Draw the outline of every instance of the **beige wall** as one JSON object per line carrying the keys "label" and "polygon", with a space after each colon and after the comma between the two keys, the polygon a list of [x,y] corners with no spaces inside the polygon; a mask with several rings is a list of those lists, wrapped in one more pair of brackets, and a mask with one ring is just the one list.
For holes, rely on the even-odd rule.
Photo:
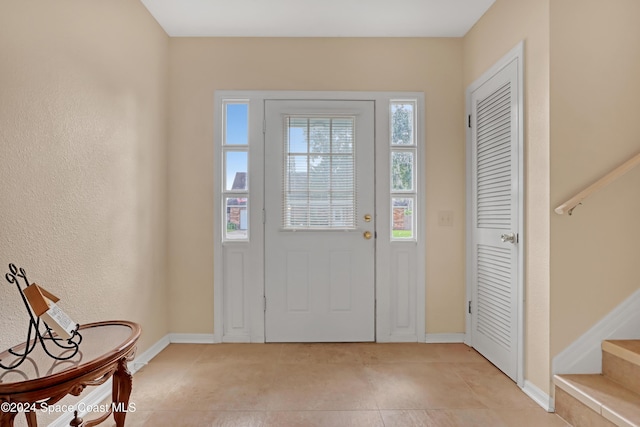
{"label": "beige wall", "polygon": [[[213,134],[213,96],[215,90],[267,90],[422,91],[426,96],[426,157],[427,309],[426,327],[429,333],[464,333],[464,207],[465,151],[464,147],[462,69],[461,39],[205,39],[175,38],[170,41],[170,72],[171,120],[169,165],[170,219],[170,316],[172,332],[213,333],[213,195],[214,183]],[[454,211],[454,227],[437,227],[438,210]]]}
{"label": "beige wall", "polygon": [[[640,151],[640,134],[637,125],[640,112],[640,4],[637,0],[553,0],[551,6],[551,199],[554,208],[600,176]],[[551,215],[551,301],[551,356],[556,355],[640,287],[638,264],[640,253],[640,167],[591,197],[570,216]]]}
{"label": "beige wall", "polygon": [[463,82],[465,89],[518,43],[524,40],[524,50],[525,172],[525,299],[525,378],[545,392],[550,393],[549,330],[550,281],[549,275],[549,95],[549,0],[498,0],[464,38]]}
{"label": "beige wall", "polygon": [[59,0],[55,1],[3,0],[0,9],[0,235],[0,349],[19,343],[26,337],[27,319],[16,289],[5,282],[4,275],[11,261],[25,268],[31,281],[37,282],[61,298],[61,307],[80,323],[112,319],[129,319],[143,324],[143,334],[138,350],[143,351],[168,332],[166,289],[166,137],[168,58],[168,38],[139,1],[125,0]]}

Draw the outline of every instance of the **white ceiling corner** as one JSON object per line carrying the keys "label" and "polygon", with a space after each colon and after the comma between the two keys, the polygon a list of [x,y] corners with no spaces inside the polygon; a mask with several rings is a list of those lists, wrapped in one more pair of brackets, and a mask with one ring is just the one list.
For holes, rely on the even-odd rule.
{"label": "white ceiling corner", "polygon": [[140,0],[168,34],[173,37],[463,37],[496,0],[225,0]]}

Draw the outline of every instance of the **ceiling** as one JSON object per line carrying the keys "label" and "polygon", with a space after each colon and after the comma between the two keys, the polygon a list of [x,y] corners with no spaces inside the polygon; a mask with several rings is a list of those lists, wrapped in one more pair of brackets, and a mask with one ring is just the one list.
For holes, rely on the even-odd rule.
{"label": "ceiling", "polygon": [[173,37],[463,37],[496,0],[141,0],[146,7],[168,34]]}

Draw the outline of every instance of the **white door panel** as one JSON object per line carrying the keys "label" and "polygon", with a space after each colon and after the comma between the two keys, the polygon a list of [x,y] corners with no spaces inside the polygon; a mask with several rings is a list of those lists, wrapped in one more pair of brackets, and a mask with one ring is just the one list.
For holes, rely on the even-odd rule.
{"label": "white door panel", "polygon": [[[375,238],[365,239],[364,232],[375,233],[374,191],[374,103],[370,101],[299,101],[267,100],[265,104],[265,294],[266,298],[265,321],[265,337],[268,342],[371,341],[375,338]],[[366,214],[372,215],[370,222],[363,219]],[[355,139],[348,140],[351,130]]]}

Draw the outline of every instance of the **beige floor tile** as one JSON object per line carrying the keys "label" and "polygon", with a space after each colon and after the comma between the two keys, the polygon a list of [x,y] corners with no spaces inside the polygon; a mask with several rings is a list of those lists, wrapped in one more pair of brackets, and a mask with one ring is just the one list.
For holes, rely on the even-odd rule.
{"label": "beige floor tile", "polygon": [[364,366],[356,364],[327,364],[318,363],[305,365],[301,364],[282,364],[277,367],[276,380],[274,385],[268,390],[268,409],[276,411],[303,410],[357,410],[378,409],[372,391],[372,387],[367,378]]}
{"label": "beige floor tile", "polygon": [[[227,344],[205,345],[172,344],[134,375],[131,402],[136,404],[136,412],[127,414],[127,427],[201,426],[256,427],[268,426],[287,427],[303,426],[358,427],[410,427],[414,426],[457,427],[479,426],[496,427],[567,427],[566,423],[554,414],[548,414],[527,397],[513,382],[473,350],[462,344],[387,344],[360,343],[356,344]],[[101,425],[109,427],[115,425],[111,419]],[[22,418],[15,427],[26,426]]]}
{"label": "beige floor tile", "polygon": [[203,351],[211,347],[211,345],[205,344],[170,344],[159,354],[151,361],[155,364],[162,363],[184,364],[189,365],[199,358]]}
{"label": "beige floor tile", "polygon": [[[146,425],[147,420],[153,413],[153,411],[143,411],[137,410],[134,412],[130,412],[126,415],[125,419],[125,423],[126,427],[142,427]],[[115,427],[116,425],[112,415],[109,418],[99,425],[102,427]],[[84,416],[83,419],[85,422],[99,418],[101,414],[91,413]]]}
{"label": "beige floor tile", "polygon": [[200,355],[196,362],[199,363],[224,362],[261,363],[277,363],[280,361],[283,344],[246,344],[226,343],[224,344],[209,345]]}
{"label": "beige floor tile", "polygon": [[385,426],[378,411],[288,411],[270,412],[267,417],[265,422],[264,427],[383,427]]}
{"label": "beige floor tile", "polygon": [[187,372],[189,382],[181,381],[176,389],[164,399],[159,402],[159,409],[170,410],[190,410],[203,411],[226,410],[266,410],[266,396],[274,381],[274,367],[269,364],[246,363],[240,362],[219,362],[217,363],[198,363],[192,366]]}
{"label": "beige floor tile", "polygon": [[328,343],[330,344],[307,343],[302,344],[284,344],[281,355],[280,362],[289,364],[292,363],[302,363],[306,364],[315,363],[337,363],[362,364],[362,345],[348,343],[342,344]]}
{"label": "beige floor tile", "polygon": [[495,411],[503,422],[510,427],[571,427],[562,418],[552,413],[548,413],[539,409],[533,409],[515,410],[509,409],[495,410]]}
{"label": "beige floor tile", "polygon": [[425,345],[420,346],[413,343],[395,343],[373,344],[360,344],[361,357],[365,364],[412,363],[423,363],[441,360],[437,348]]}
{"label": "beige floor tile", "polygon": [[[421,427],[433,425],[434,420],[429,417],[426,410],[382,410],[380,411],[385,427]],[[442,424],[443,426],[450,427],[456,427],[452,424]]]}
{"label": "beige floor tile", "polygon": [[458,343],[452,343],[450,344],[429,344],[438,356],[440,361],[446,362],[473,363],[480,363],[490,367],[495,368],[491,364],[474,349],[464,344]]}
{"label": "beige floor tile", "polygon": [[502,409],[507,408],[514,409],[541,409],[538,405],[525,394],[510,378],[493,366],[489,366],[480,364],[458,364],[447,369],[457,373],[487,407],[495,409]]}
{"label": "beige floor tile", "polygon": [[507,427],[495,412],[489,409],[464,409],[460,410],[449,410],[427,411],[433,422],[433,426],[448,426],[450,425],[458,427]]}
{"label": "beige floor tile", "polygon": [[224,411],[223,411],[159,411],[150,416],[143,425],[145,427],[245,427],[260,427],[264,425],[264,420],[266,416],[265,412]]}
{"label": "beige floor tile", "polygon": [[158,408],[158,404],[168,396],[172,396],[179,387],[188,385],[191,381],[188,375],[189,368],[181,363],[173,363],[167,362],[157,363],[153,362],[145,366],[134,375],[132,391],[130,398],[130,402],[135,403],[137,409],[143,411],[151,411]]}
{"label": "beige floor tile", "polygon": [[367,367],[367,372],[374,389],[376,400],[380,409],[438,409],[461,408],[481,408],[485,407],[464,381],[454,372],[446,368],[446,364],[427,363],[423,364],[409,363],[411,364],[383,364],[371,365]]}
{"label": "beige floor tile", "polygon": [[506,427],[499,417],[494,411],[487,409],[450,409],[446,410],[428,410],[418,411],[414,410],[396,411],[381,411],[382,416],[385,423],[385,427],[424,427],[422,426],[434,427]]}

